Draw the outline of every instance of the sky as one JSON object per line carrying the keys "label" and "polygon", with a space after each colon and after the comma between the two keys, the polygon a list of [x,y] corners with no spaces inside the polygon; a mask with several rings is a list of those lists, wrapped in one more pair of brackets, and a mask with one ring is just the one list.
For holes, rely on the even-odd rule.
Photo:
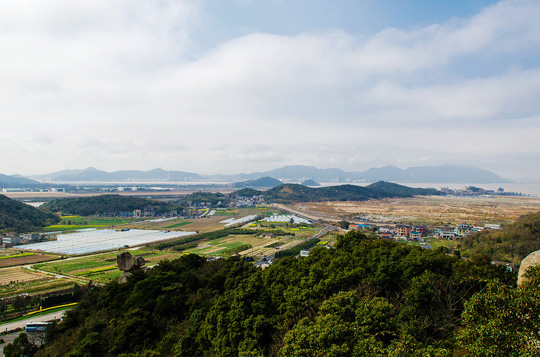
{"label": "sky", "polygon": [[105,171],[160,168],[209,174],[264,171],[295,164],[356,171],[388,165],[402,167],[448,164],[480,167],[512,179],[540,179],[540,2],[536,0],[416,0],[175,0],[146,1],[138,0],[69,0],[37,1],[5,0],[0,13],[0,149],[2,153],[0,173],[31,175],[92,166]]}

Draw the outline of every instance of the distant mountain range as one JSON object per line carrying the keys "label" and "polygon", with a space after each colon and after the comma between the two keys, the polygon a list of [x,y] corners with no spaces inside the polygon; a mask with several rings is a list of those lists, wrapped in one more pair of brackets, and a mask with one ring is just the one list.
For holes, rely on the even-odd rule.
{"label": "distant mountain range", "polygon": [[23,177],[19,175],[12,175],[12,176],[0,174],[0,188],[8,188],[24,186],[35,185],[40,185],[40,182]]}
{"label": "distant mountain range", "polygon": [[90,168],[79,170],[65,170],[44,175],[38,175],[29,177],[42,182],[113,182],[132,181],[136,182],[153,181],[175,182],[184,181],[196,181],[204,179],[199,174],[179,171],[169,171],[161,169],[155,169],[148,171],[128,170],[124,170],[112,172],[108,172],[89,167]]}
{"label": "distant mountain range", "polygon": [[291,165],[264,172],[256,172],[248,174],[243,173],[234,175],[203,175],[181,171],[169,171],[161,169],[156,169],[148,171],[126,170],[111,172],[106,172],[92,167],[81,170],[66,170],[44,175],[29,176],[29,178],[43,182],[179,182],[195,182],[199,181],[222,182],[235,182],[253,180],[269,177],[284,182],[302,182],[308,180],[319,182],[351,183],[356,182],[376,182],[381,180],[408,183],[506,183],[511,182],[499,176],[490,171],[473,167],[455,166],[449,165],[412,167],[405,169],[401,169],[395,166],[387,166],[379,168],[372,168],[362,172],[346,172],[340,169],[320,169],[313,166],[295,165]]}

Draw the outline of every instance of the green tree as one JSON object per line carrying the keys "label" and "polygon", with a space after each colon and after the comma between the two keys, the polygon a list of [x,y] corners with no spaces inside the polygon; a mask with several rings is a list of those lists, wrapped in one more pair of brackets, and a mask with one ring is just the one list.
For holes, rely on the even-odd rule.
{"label": "green tree", "polygon": [[15,339],[14,339],[12,343],[5,346],[3,352],[6,357],[20,357],[33,356],[38,349],[38,347],[29,341],[26,333],[22,333]]}
{"label": "green tree", "polygon": [[368,240],[367,236],[359,231],[356,230],[352,230],[343,235],[338,235],[337,238],[336,248],[347,250],[349,250],[359,243],[363,241]]}
{"label": "green tree", "polygon": [[286,335],[284,339],[284,345],[280,350],[277,356],[326,356],[330,357],[347,356],[379,356],[386,355],[385,348],[396,333],[396,328],[394,312],[394,307],[382,298],[360,298],[355,291],[340,292],[324,302],[321,306],[319,315],[312,321],[308,318],[304,318],[292,329]]}
{"label": "green tree", "polygon": [[463,328],[458,335],[458,340],[461,346],[475,356],[540,356],[540,267],[533,267],[530,271],[531,280],[516,288],[495,281],[488,284],[485,290],[473,296],[466,305],[463,315]]}

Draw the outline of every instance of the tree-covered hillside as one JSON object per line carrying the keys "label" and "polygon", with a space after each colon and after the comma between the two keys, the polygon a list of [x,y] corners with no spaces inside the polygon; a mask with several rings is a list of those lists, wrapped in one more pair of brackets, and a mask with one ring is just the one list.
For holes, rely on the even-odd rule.
{"label": "tree-covered hillside", "polygon": [[105,212],[129,212],[138,209],[142,209],[147,206],[155,207],[157,213],[173,210],[182,209],[179,206],[165,202],[156,201],[137,197],[125,196],[114,194],[109,195],[104,195],[76,198],[63,198],[50,201],[43,205],[42,207],[53,212],[60,212],[63,214],[72,214],[86,216],[101,214]]}
{"label": "tree-covered hillside", "polygon": [[492,260],[512,262],[518,266],[522,259],[532,252],[540,249],[540,212],[526,215],[521,217],[514,223],[506,226],[499,230],[486,230],[464,238],[461,243],[461,247],[469,256],[480,255],[484,255],[488,257]]}
{"label": "tree-covered hillside", "polygon": [[477,265],[445,254],[441,251],[431,251],[386,240],[370,241],[361,233],[354,231],[339,237],[336,249],[315,248],[307,258],[286,257],[264,270],[236,258],[209,261],[196,255],[187,255],[177,260],[162,262],[147,272],[137,272],[123,285],[112,282],[101,288],[97,287],[53,329],[46,344],[36,355],[41,356],[376,356],[439,356],[466,355],[467,340],[458,346],[455,334],[463,327],[461,317],[467,302],[474,294],[485,289],[487,282],[496,279],[498,285],[514,289],[515,275],[491,264]]}
{"label": "tree-covered hillside", "polygon": [[44,210],[36,208],[1,195],[0,196],[0,230],[5,230],[23,232],[50,225],[59,222],[60,218],[52,213]]}
{"label": "tree-covered hillside", "polygon": [[347,185],[331,186],[319,188],[313,188],[298,184],[284,184],[273,188],[263,193],[264,197],[267,201],[274,202],[298,202],[321,201],[360,201],[393,197],[411,197],[415,195],[441,195],[441,192],[433,189],[424,189],[414,188],[387,182],[381,181],[365,187],[354,185]]}

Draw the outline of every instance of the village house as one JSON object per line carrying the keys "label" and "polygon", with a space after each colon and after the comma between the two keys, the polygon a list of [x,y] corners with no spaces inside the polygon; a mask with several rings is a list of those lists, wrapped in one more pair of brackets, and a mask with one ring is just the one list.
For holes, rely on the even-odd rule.
{"label": "village house", "polygon": [[396,227],[398,236],[403,237],[409,237],[409,235],[411,231],[411,226],[405,225],[399,225],[397,226]]}

